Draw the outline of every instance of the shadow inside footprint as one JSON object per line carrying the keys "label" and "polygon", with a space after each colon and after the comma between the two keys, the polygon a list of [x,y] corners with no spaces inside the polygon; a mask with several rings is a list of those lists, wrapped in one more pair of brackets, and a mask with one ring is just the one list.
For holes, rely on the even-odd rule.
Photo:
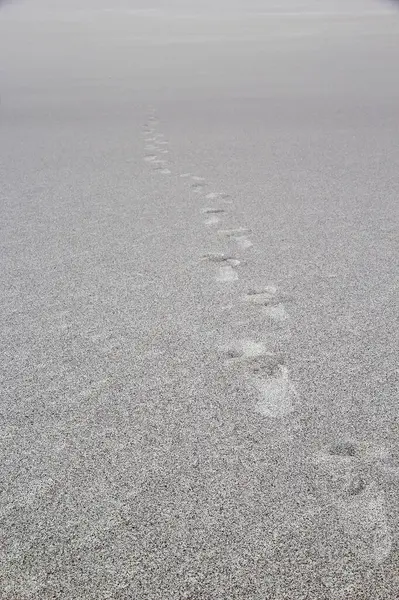
{"label": "shadow inside footprint", "polygon": [[237,266],[242,262],[233,256],[221,254],[207,254],[203,256],[203,260],[216,264],[227,264],[231,266]]}
{"label": "shadow inside footprint", "polygon": [[280,373],[282,368],[285,364],[285,356],[279,352],[278,354],[268,355],[264,355],[253,358],[250,362],[250,368],[253,374],[257,376],[268,377],[274,377]]}
{"label": "shadow inside footprint", "polygon": [[365,490],[366,486],[366,484],[363,478],[359,476],[358,476],[352,480],[349,485],[348,490],[348,494],[352,496],[357,495],[361,493]]}
{"label": "shadow inside footprint", "polygon": [[218,235],[229,238],[235,238],[238,236],[242,236],[242,235],[251,233],[251,229],[244,227],[238,227],[240,228],[228,229],[224,229],[218,230]]}
{"label": "shadow inside footprint", "polygon": [[241,353],[237,350],[233,348],[222,351],[224,352],[223,353],[223,358],[226,360],[233,360],[240,359],[241,357]]}
{"label": "shadow inside footprint", "polygon": [[342,442],[334,445],[330,447],[328,451],[330,455],[344,457],[352,457],[356,456],[357,452],[357,448],[353,443],[349,442]]}
{"label": "shadow inside footprint", "polygon": [[246,297],[247,301],[251,303],[256,305],[269,307],[278,306],[285,303],[294,301],[292,297],[285,294],[279,293],[272,289],[267,289],[263,290],[249,290]]}
{"label": "shadow inside footprint", "polygon": [[225,212],[225,210],[224,209],[214,208],[208,208],[210,209],[205,209],[204,212],[206,214],[221,214]]}

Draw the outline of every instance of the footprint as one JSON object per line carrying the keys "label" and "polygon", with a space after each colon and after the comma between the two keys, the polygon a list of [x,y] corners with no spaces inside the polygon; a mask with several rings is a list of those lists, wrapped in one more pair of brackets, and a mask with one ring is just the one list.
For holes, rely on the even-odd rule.
{"label": "footprint", "polygon": [[254,290],[249,290],[245,298],[245,300],[253,304],[261,306],[270,307],[276,307],[286,302],[292,301],[291,297],[280,293],[279,295],[277,292],[277,288],[273,286],[268,286],[262,289]]}
{"label": "footprint", "polygon": [[179,175],[181,176],[179,177],[184,178],[188,178],[192,176],[191,173],[183,173]]}
{"label": "footprint", "polygon": [[242,352],[244,357],[249,358],[253,358],[266,355],[267,350],[265,344],[262,342],[258,342],[251,340],[245,340],[241,341]]}
{"label": "footprint", "polygon": [[[248,339],[240,340],[226,346],[219,348],[226,360],[231,361],[238,362],[246,368],[253,360],[259,357],[268,355],[266,347],[264,343]],[[247,362],[249,358],[251,362]]]}
{"label": "footprint", "polygon": [[217,216],[226,212],[222,209],[216,208],[208,208],[203,211],[206,215],[207,214],[211,216],[205,221],[205,224],[209,226],[216,225],[220,223],[220,218],[221,217]]}
{"label": "footprint", "polygon": [[258,342],[250,339],[241,340],[238,345],[241,351],[241,355],[244,360],[249,359],[257,359],[260,357],[265,357],[261,360],[267,360],[268,355],[266,345],[262,342]]}
{"label": "footprint", "polygon": [[279,365],[277,366],[271,364],[269,373],[274,373],[266,379],[262,371],[262,376],[252,378],[252,383],[259,395],[259,399],[255,407],[257,412],[267,417],[275,419],[285,417],[295,410],[294,402],[297,395],[296,389],[289,377],[289,373],[287,367]]}
{"label": "footprint", "polygon": [[192,176],[192,180],[196,182],[204,182],[205,180],[205,178],[204,177],[196,176]]}
{"label": "footprint", "polygon": [[156,155],[147,155],[149,156],[145,156],[144,159],[145,162],[152,162],[156,161],[157,157]]}
{"label": "footprint", "polygon": [[332,503],[335,508],[342,527],[350,543],[353,553],[361,560],[367,563],[376,565],[380,564],[390,555],[392,548],[392,536],[388,522],[384,492],[378,489],[375,483],[368,483],[361,471],[362,465],[381,461],[384,470],[385,462],[389,455],[384,447],[366,442],[357,442],[345,440],[336,442],[312,458],[312,462],[323,466],[335,488],[334,495],[338,495]]}
{"label": "footprint", "polygon": [[171,174],[171,170],[167,168],[162,168],[160,172],[165,175],[167,174]]}
{"label": "footprint", "polygon": [[376,485],[364,486],[359,484],[355,493],[350,494],[347,498],[339,501],[335,505],[340,521],[345,533],[348,537],[353,551],[360,560],[376,565],[380,564],[389,557],[392,549],[392,537],[387,516],[385,496],[383,490],[378,490]]}
{"label": "footprint", "polygon": [[200,183],[195,183],[191,185],[191,187],[194,193],[201,193],[205,187],[204,184]]}
{"label": "footprint", "polygon": [[239,247],[243,250],[245,250],[253,246],[253,245],[252,241],[247,238],[246,236],[240,235],[236,237],[235,236],[235,241]]}
{"label": "footprint", "polygon": [[239,278],[238,274],[234,268],[230,265],[226,265],[221,267],[220,267],[218,272],[216,276],[216,280],[223,283],[237,281]]}
{"label": "footprint", "polygon": [[212,215],[205,221],[205,225],[210,226],[216,225],[220,223],[220,218],[216,215]]}
{"label": "footprint", "polygon": [[214,192],[209,192],[206,196],[207,199],[220,199],[225,200],[231,197],[230,196],[230,195],[226,193]]}
{"label": "footprint", "polygon": [[284,305],[279,303],[277,306],[268,306],[264,307],[264,312],[274,321],[281,323],[285,322],[289,319],[289,315]]}
{"label": "footprint", "polygon": [[243,234],[250,233],[250,229],[243,227],[239,227],[241,228],[222,230],[218,230],[219,235],[224,237],[233,238],[238,236],[242,236]]}

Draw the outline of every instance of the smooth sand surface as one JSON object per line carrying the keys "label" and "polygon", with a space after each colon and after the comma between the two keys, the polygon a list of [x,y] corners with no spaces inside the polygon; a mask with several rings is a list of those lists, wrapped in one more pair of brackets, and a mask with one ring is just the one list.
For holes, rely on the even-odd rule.
{"label": "smooth sand surface", "polygon": [[0,309],[2,373],[1,428],[1,509],[0,600],[121,600],[396,600],[399,596],[398,292],[399,106],[399,14],[394,3],[369,0],[248,0],[192,2],[157,0],[28,0],[4,6],[0,11],[1,299]]}

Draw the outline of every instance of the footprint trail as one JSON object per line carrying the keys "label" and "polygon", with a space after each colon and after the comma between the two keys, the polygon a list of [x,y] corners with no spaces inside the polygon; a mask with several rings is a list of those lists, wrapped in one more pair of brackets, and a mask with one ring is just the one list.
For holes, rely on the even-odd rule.
{"label": "footprint trail", "polygon": [[[234,199],[229,194],[215,190],[208,180],[193,169],[189,172],[181,172],[178,176],[187,183],[188,195],[197,194],[199,203],[206,203],[199,210],[210,236],[214,236],[216,247],[226,244],[226,252],[209,252],[201,258],[205,270],[210,269],[215,286],[222,287],[220,311],[226,313],[226,307],[231,321],[225,320],[225,339],[232,339],[242,319],[242,336],[225,347],[219,348],[222,367],[241,379],[244,389],[248,389],[248,401],[247,410],[265,423],[269,422],[280,431],[302,431],[299,416],[303,400],[292,375],[289,356],[270,347],[271,330],[277,331],[283,347],[289,333],[291,320],[289,308],[295,299],[269,282],[257,289],[235,284],[245,277],[245,266],[254,254],[251,228],[234,221]],[[323,451],[307,456],[327,488],[330,481],[339,482],[331,493],[330,507],[334,510],[349,541],[353,554],[362,562],[378,566],[392,554],[393,539],[388,520],[385,493],[367,472],[366,467],[384,472],[399,472],[387,464],[388,457],[385,450],[365,443],[337,442]],[[153,113],[142,131],[145,144],[144,161],[153,169],[164,175],[172,174],[167,159],[169,148],[168,142],[159,130],[159,119]],[[240,316],[244,306],[258,324],[258,339],[248,339],[245,322]],[[287,444],[291,443],[292,437],[286,436]]]}

